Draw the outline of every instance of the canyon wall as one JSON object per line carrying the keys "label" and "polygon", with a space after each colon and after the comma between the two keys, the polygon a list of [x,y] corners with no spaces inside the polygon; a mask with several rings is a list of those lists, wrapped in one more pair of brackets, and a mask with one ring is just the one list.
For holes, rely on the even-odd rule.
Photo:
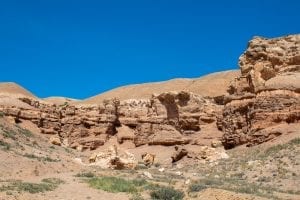
{"label": "canyon wall", "polygon": [[[54,143],[82,150],[88,149],[93,150],[103,145],[112,138],[116,138],[118,143],[130,142],[136,147],[143,145],[163,145],[168,146],[185,144],[206,145],[214,140],[221,139],[225,148],[232,148],[238,145],[246,144],[249,146],[265,142],[285,133],[283,129],[276,129],[277,126],[282,124],[299,123],[300,117],[300,35],[293,35],[284,37],[272,39],[257,37],[251,40],[246,51],[239,59],[240,71],[227,89],[228,93],[212,92],[218,96],[203,96],[187,90],[163,92],[159,94],[154,94],[150,97],[145,98],[127,99],[120,100],[116,98],[102,99],[98,97],[86,102],[82,101],[68,102],[57,104],[45,101],[23,92],[20,96],[7,93],[16,87],[4,85],[5,93],[0,93],[0,113],[12,118],[17,124],[27,120],[33,122],[39,129],[41,133],[54,136],[59,140]],[[220,87],[214,87],[213,79],[209,90],[216,90]],[[194,82],[192,91],[198,91]],[[202,86],[201,81],[197,79],[197,84]],[[214,76],[224,77],[219,74]]]}
{"label": "canyon wall", "polygon": [[241,76],[237,77],[228,90],[229,94],[225,98],[225,106],[223,112],[223,116],[219,119],[220,127],[224,133],[223,140],[224,146],[228,148],[247,143],[249,146],[267,141],[284,133],[273,128],[280,124],[299,123],[300,115],[300,35],[292,35],[273,39],[268,39],[257,37],[250,41],[247,49],[239,59],[239,63],[241,71]]}

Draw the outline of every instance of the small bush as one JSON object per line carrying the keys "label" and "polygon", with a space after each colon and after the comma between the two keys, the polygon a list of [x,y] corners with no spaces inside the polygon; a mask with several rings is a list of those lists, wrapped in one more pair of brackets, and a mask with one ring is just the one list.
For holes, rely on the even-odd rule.
{"label": "small bush", "polygon": [[23,135],[27,137],[32,137],[33,135],[33,133],[32,132],[28,130],[18,126],[18,132]]}
{"label": "small bush", "polygon": [[207,186],[201,183],[193,183],[195,184],[191,184],[189,187],[188,191],[191,192],[198,192],[203,190],[207,188]]}
{"label": "small bush", "polygon": [[95,174],[91,172],[81,172],[83,173],[79,173],[74,176],[78,177],[82,177],[91,178],[95,177]]}
{"label": "small bush", "polygon": [[291,147],[296,146],[300,144],[300,138],[296,138],[289,141],[289,142],[285,144],[281,144],[274,146],[273,146],[269,148],[264,152],[265,154],[265,156],[269,156],[277,154],[279,151],[290,148]]}
{"label": "small bush", "polygon": [[65,183],[64,181],[58,178],[45,178],[47,179],[42,179],[42,182],[50,184],[57,185]]}
{"label": "small bush", "polygon": [[185,194],[181,191],[175,190],[174,188],[170,187],[160,187],[159,189],[155,190],[150,193],[151,198],[155,200],[179,200],[183,199],[184,195]]}
{"label": "small bush", "polygon": [[9,138],[15,140],[16,138],[15,136],[16,134],[17,133],[12,130],[8,130],[3,127],[0,128],[2,128],[2,132],[1,130],[3,136],[6,138]]}
{"label": "small bush", "polygon": [[61,180],[54,178],[50,178],[48,179],[44,179],[43,178],[42,183],[32,183],[26,182],[16,181],[6,186],[4,186],[0,187],[0,191],[15,191],[22,192],[22,191],[31,193],[33,194],[42,192],[51,191],[55,190],[58,186],[60,184],[65,182]]}
{"label": "small bush", "polygon": [[22,156],[29,158],[30,159],[37,159],[39,161],[53,162],[57,162],[60,160],[49,158],[51,157],[39,157],[33,154],[29,154],[27,153]]}
{"label": "small bush", "polygon": [[118,192],[135,193],[138,191],[136,187],[132,181],[126,180],[121,178],[111,177],[102,177],[100,178],[93,178],[89,180],[88,181],[89,185],[94,188],[103,190],[109,192],[116,193]]}
{"label": "small bush", "polygon": [[3,118],[5,116],[3,112],[0,112],[0,118]]}
{"label": "small bush", "polygon": [[133,194],[133,196],[129,199],[132,200],[144,200],[144,198],[139,194]]}
{"label": "small bush", "polygon": [[9,150],[11,147],[12,146],[8,143],[1,140],[0,141],[0,146],[5,150]]}

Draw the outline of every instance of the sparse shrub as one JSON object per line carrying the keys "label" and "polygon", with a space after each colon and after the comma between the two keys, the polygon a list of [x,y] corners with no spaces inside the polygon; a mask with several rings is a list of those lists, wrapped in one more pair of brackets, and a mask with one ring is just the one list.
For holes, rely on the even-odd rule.
{"label": "sparse shrub", "polygon": [[15,140],[16,138],[15,136],[16,134],[17,133],[12,130],[8,130],[3,127],[0,128],[2,128],[2,132],[1,130],[3,136],[6,138],[9,138]]}
{"label": "sparse shrub", "polygon": [[151,198],[155,200],[179,200],[183,199],[184,195],[185,194],[181,191],[175,190],[174,188],[170,187],[160,187],[159,189],[155,190],[150,193]]}
{"label": "sparse shrub", "polygon": [[42,179],[42,182],[46,183],[51,184],[57,185],[65,183],[64,181],[58,178],[44,178],[46,179]]}
{"label": "sparse shrub", "polygon": [[59,107],[67,107],[68,106],[68,102],[64,102],[64,103],[59,105]]}
{"label": "sparse shrub", "polygon": [[154,166],[158,168],[159,167],[162,165],[159,163],[155,163]]}
{"label": "sparse shrub", "polygon": [[265,155],[266,157],[269,156],[277,154],[278,152],[284,149],[287,149],[300,144],[300,138],[296,138],[289,141],[289,142],[285,144],[281,144],[279,145],[273,146],[269,148],[265,151]]}
{"label": "sparse shrub", "polygon": [[12,146],[8,143],[1,140],[0,141],[0,146],[5,150],[9,150],[11,147]]}
{"label": "sparse shrub", "polygon": [[202,183],[198,182],[197,183],[191,184],[189,187],[188,191],[191,192],[198,192],[203,190],[207,188],[207,186]]}
{"label": "sparse shrub", "polygon": [[37,159],[39,161],[53,162],[57,162],[60,160],[49,158],[51,157],[39,157],[33,154],[30,154],[26,153],[22,156],[26,157],[30,159]]}
{"label": "sparse shrub", "polygon": [[133,181],[127,180],[121,178],[113,177],[101,177],[99,178],[93,178],[88,180],[89,185],[94,188],[103,190],[109,192],[115,193],[120,192],[133,193],[137,193],[137,188],[134,184]]}
{"label": "sparse shrub", "polygon": [[148,182],[144,179],[135,179],[131,181],[133,182],[132,183],[136,186],[140,187],[146,185],[147,183]]}
{"label": "sparse shrub", "polygon": [[138,164],[135,169],[136,170],[140,170],[146,169],[150,168],[143,163],[138,163]]}
{"label": "sparse shrub", "polygon": [[33,183],[17,181],[13,182],[10,184],[9,185],[0,187],[0,191],[14,191],[23,192],[21,191],[32,193],[32,194],[49,191],[55,190],[58,186],[60,184],[65,182],[61,180],[56,178],[50,178],[48,179],[44,179],[43,178],[42,183]]}
{"label": "sparse shrub", "polygon": [[132,200],[144,200],[144,198],[139,194],[133,194],[133,196],[129,199]]}
{"label": "sparse shrub", "polygon": [[3,118],[5,116],[3,112],[0,112],[0,118]]}
{"label": "sparse shrub", "polygon": [[33,135],[33,133],[32,132],[28,130],[18,126],[18,131],[21,135],[22,134],[27,137],[32,137]]}
{"label": "sparse shrub", "polygon": [[79,173],[74,176],[79,177],[91,178],[95,177],[95,174],[91,172],[81,172],[83,173]]}

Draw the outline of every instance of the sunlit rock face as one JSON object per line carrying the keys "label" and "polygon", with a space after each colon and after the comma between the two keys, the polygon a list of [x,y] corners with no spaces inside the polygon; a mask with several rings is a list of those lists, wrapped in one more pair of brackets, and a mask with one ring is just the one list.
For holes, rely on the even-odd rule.
{"label": "sunlit rock face", "polygon": [[249,42],[247,50],[241,56],[239,60],[241,75],[231,85],[228,90],[229,94],[225,99],[226,104],[223,111],[223,116],[220,120],[221,126],[224,133],[223,139],[223,143],[225,147],[229,148],[246,143],[250,145],[261,143],[269,140],[285,132],[269,128],[284,123],[299,123],[300,117],[300,35],[291,35],[289,36],[272,39],[268,39],[256,37]]}

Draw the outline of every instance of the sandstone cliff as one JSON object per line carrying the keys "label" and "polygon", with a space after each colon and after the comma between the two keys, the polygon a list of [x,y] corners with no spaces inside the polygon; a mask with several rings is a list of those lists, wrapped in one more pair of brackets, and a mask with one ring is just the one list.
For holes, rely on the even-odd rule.
{"label": "sandstone cliff", "polygon": [[300,115],[300,35],[291,35],[289,36],[272,39],[268,39],[257,37],[250,41],[247,49],[244,54],[240,57],[239,62],[241,72],[241,76],[237,77],[228,89],[229,95],[225,97],[226,104],[224,108],[223,115],[219,120],[220,126],[224,133],[223,140],[225,147],[229,148],[246,143],[250,145],[262,143],[282,134],[286,134],[285,131],[280,131],[276,129],[276,125],[280,124],[299,123]]}
{"label": "sandstone cliff", "polygon": [[[115,138],[119,144],[130,143],[136,147],[144,145],[162,145],[166,146],[190,144],[195,145],[206,145],[217,139],[222,139],[223,144],[227,149],[243,144],[251,145],[262,143],[285,133],[284,129],[275,127],[282,124],[299,123],[300,111],[300,35],[292,35],[280,38],[268,39],[257,37],[250,41],[247,49],[241,57],[239,62],[241,73],[234,71],[209,75],[200,79],[165,82],[152,85],[141,85],[118,89],[92,98],[84,101],[77,101],[61,98],[39,99],[23,89],[12,84],[0,84],[0,112],[18,123],[25,121],[31,121],[38,127],[41,133],[54,136],[55,144],[63,145],[82,150],[88,149],[93,150],[107,143],[111,138]],[[177,91],[165,91],[171,88]],[[119,99],[112,97],[119,96]],[[134,98],[129,98],[131,94]]]}

